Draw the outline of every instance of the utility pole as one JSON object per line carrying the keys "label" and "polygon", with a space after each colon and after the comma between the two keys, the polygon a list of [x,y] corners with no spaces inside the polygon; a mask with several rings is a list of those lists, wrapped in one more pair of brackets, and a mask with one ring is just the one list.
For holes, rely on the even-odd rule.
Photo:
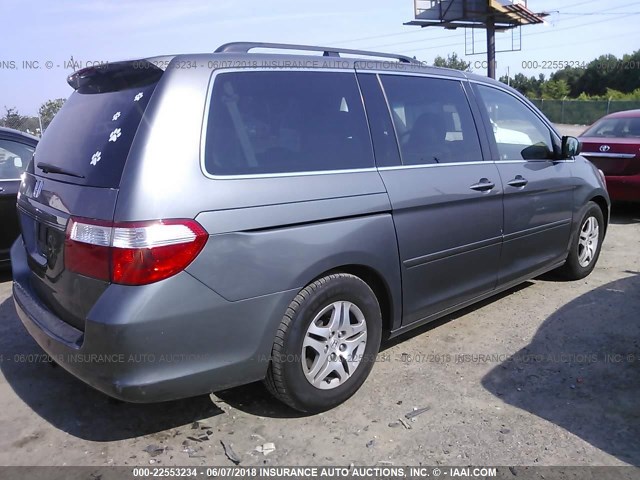
{"label": "utility pole", "polygon": [[[544,24],[543,17],[548,16],[546,12],[536,13],[528,9],[526,1],[506,0],[413,0],[414,6],[414,19],[403,24],[422,27],[436,26],[451,30],[458,28],[472,29],[476,28],[486,29],[487,41],[487,73],[490,78],[496,79],[496,31],[501,32],[517,28],[526,25]],[[468,56],[476,53],[472,34],[472,42],[471,53],[465,52]],[[512,40],[511,52],[521,49],[515,47]]]}
{"label": "utility pole", "polygon": [[496,55],[495,46],[495,35],[496,31],[495,26],[495,18],[491,15],[487,17],[486,24],[487,45],[488,77],[494,79],[496,78],[495,71],[496,73],[496,63],[495,59]]}

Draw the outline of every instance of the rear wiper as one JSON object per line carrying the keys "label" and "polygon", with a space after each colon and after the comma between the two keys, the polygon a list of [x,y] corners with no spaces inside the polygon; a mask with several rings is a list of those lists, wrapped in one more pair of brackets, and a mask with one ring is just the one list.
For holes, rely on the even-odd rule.
{"label": "rear wiper", "polygon": [[37,163],[37,167],[45,173],[54,173],[59,174],[66,175],[79,178],[85,178],[84,176],[67,170],[58,166],[42,162]]}

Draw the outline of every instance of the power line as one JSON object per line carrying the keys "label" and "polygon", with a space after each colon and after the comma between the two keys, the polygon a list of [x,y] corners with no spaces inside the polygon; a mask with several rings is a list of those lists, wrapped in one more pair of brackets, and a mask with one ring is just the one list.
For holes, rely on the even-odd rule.
{"label": "power line", "polygon": [[[555,32],[564,31],[590,25],[596,23],[602,23],[613,20],[615,20],[619,17],[615,17],[606,20],[593,22],[582,23],[578,25],[573,25],[552,30]],[[456,43],[440,45],[431,45],[428,47],[417,49],[412,49],[409,51],[414,52],[433,50],[439,48],[451,46],[458,46],[461,44],[458,42]],[[549,31],[542,31],[529,34],[523,35],[523,37],[530,37],[543,34],[547,35],[553,32]],[[376,47],[364,47],[369,49],[374,48],[380,48],[391,45],[380,45]],[[618,16],[628,16],[627,14],[623,14],[619,13]],[[439,38],[445,38],[444,36]]]}
{"label": "power line", "polygon": [[404,32],[385,34],[372,36],[346,40],[337,41],[329,42],[334,44],[343,43],[352,43],[357,41],[370,40],[374,40],[379,38],[383,38],[399,36],[410,34],[421,33],[421,30],[413,30]]}
{"label": "power line", "polygon": [[376,48],[389,47],[408,44],[424,42],[435,40],[444,39],[451,39],[455,37],[452,35],[443,35],[445,36],[440,36],[427,38],[423,38],[419,40],[415,40],[403,42],[399,42],[390,44],[377,45],[366,48]]}
{"label": "power line", "polygon": [[578,3],[565,6],[563,7],[566,8],[570,8],[574,7],[588,4],[592,3],[596,3],[596,2],[600,3],[600,0],[588,0],[590,1],[580,2]]}
{"label": "power line", "polygon": [[[362,47],[365,49],[373,49],[391,47],[422,42],[426,40],[422,37],[421,39],[385,44],[380,44]],[[443,39],[448,38],[446,39],[454,38],[450,35],[443,35],[426,39],[428,41]],[[599,0],[590,0],[585,2],[569,5],[571,7],[593,3]],[[539,32],[532,34],[522,35],[526,37],[539,34],[549,34],[548,30],[543,32]],[[616,12],[608,12],[613,15],[628,15],[628,13]],[[623,8],[630,5],[629,3],[624,5],[620,5],[616,7],[612,7],[612,9]],[[383,35],[385,36],[369,37],[370,38],[377,38],[386,37],[389,35]],[[566,28],[560,28],[558,29],[554,29],[554,31],[564,30]],[[400,34],[394,34],[392,36],[402,35]],[[568,18],[564,20],[573,20]],[[436,44],[433,48],[438,47]],[[429,48],[419,49],[424,50]],[[631,5],[635,4],[635,2],[631,4]],[[567,27],[568,29],[573,27]],[[421,32],[418,31],[414,33]]]}
{"label": "power line", "polygon": [[[417,52],[431,50],[452,46],[459,46],[459,43],[453,43],[451,44],[439,45],[435,45],[423,48],[410,50],[412,53]],[[583,24],[570,26],[556,30],[555,31],[563,30],[562,31],[589,25],[596,23],[601,23],[612,20],[614,20],[617,18],[613,18],[602,21],[594,22],[588,22]],[[547,34],[551,32],[539,32],[527,35],[527,37],[543,34]],[[526,49],[529,51],[548,47],[539,47],[532,49]],[[557,45],[554,45],[548,48],[557,48]],[[604,38],[600,37],[594,40],[601,40]],[[585,42],[576,42],[579,43],[587,43]],[[623,14],[619,14],[622,16]]]}
{"label": "power line", "polygon": [[[353,43],[354,42],[369,40],[377,40],[375,39],[394,37],[414,34],[418,33],[422,33],[422,29],[418,29],[414,30],[402,32],[383,34],[365,37],[356,38],[327,42],[333,44]],[[566,6],[563,8],[570,8],[582,5],[594,3],[601,1],[599,0],[587,0],[589,1],[581,2],[577,3]],[[392,46],[396,44],[386,45],[384,46]],[[379,48],[377,47],[366,47],[369,48]],[[446,38],[444,37],[438,37],[441,38]]]}
{"label": "power line", "polygon": [[[609,36],[601,37],[594,38],[590,40],[573,42],[563,44],[563,46],[569,46],[596,42],[613,38],[628,36],[630,32],[625,32],[618,34]],[[553,48],[557,48],[557,45],[548,45],[550,46],[536,47],[526,50],[529,51],[533,51]]]}
{"label": "power line", "polygon": [[572,12],[573,13],[565,12],[559,12],[556,14],[563,15],[586,16],[599,15],[597,16],[604,15],[618,15],[616,14],[634,15],[640,13],[640,12],[586,12],[582,13]]}
{"label": "power line", "polygon": [[[553,32],[568,30],[597,23],[602,23],[611,20],[615,20],[622,16],[627,16],[640,14],[640,12],[611,12],[612,9],[622,8],[633,5],[637,5],[637,2],[633,2],[622,5],[615,6],[607,9],[609,11],[600,14],[612,15],[615,17],[605,20],[600,20],[596,22],[590,22],[556,28],[553,29]],[[450,35],[439,35],[439,36],[386,44],[382,44],[360,47],[364,49],[376,49],[436,40],[455,38]],[[350,43],[359,41],[402,36],[415,33],[422,33],[422,29],[413,31],[385,34],[340,41],[332,43]],[[412,52],[424,51],[451,46],[458,46],[459,42],[454,44],[434,45],[418,49],[411,49]],[[600,0],[590,0],[565,6],[564,8],[570,8],[597,2]],[[539,35],[553,33],[549,31],[542,31],[528,34],[523,34],[523,38]],[[583,14],[577,13],[562,13],[565,15],[574,17],[577,19]],[[598,12],[588,12],[588,14],[598,14]],[[566,18],[563,20],[571,20],[574,18]]]}
{"label": "power line", "polygon": [[[640,13],[640,12],[629,15],[630,14],[618,13],[618,16],[604,20],[599,20],[592,22],[583,23],[566,27],[562,27],[554,30],[554,32],[563,31],[569,30],[594,24],[599,23],[604,23],[610,21],[615,20],[623,16],[632,16]],[[543,31],[541,32],[537,32],[529,34],[523,35],[524,38],[545,34],[552,33]]]}

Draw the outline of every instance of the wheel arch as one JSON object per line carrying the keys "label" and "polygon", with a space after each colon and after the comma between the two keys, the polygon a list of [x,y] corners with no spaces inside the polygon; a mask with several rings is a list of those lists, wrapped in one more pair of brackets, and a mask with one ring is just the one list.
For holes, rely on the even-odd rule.
{"label": "wheel arch", "polygon": [[589,200],[597,204],[600,208],[602,212],[605,224],[604,227],[605,233],[604,231],[605,236],[608,228],[610,214],[609,205],[607,201],[602,195],[597,195]]}
{"label": "wheel arch", "polygon": [[390,332],[396,327],[393,320],[397,320],[395,307],[399,307],[400,299],[395,300],[390,287],[388,283],[380,272],[370,266],[359,264],[347,264],[335,267],[318,275],[308,283],[312,283],[320,278],[337,273],[345,273],[353,275],[364,281],[372,290],[376,296],[380,305],[382,320],[383,340],[387,338]]}

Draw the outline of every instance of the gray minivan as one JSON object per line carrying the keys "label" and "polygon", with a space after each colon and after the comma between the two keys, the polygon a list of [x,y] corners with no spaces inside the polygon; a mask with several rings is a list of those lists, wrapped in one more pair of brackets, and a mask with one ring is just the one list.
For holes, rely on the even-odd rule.
{"label": "gray minivan", "polygon": [[300,411],[317,412],[342,403],[361,386],[374,364],[382,340],[390,338],[556,268],[569,279],[585,278],[596,264],[608,222],[610,203],[602,174],[579,154],[578,140],[560,136],[544,116],[516,91],[498,82],[464,72],[427,67],[409,57],[340,49],[272,44],[231,43],[213,53],[150,58],[85,68],[67,79],[75,90],[44,134],[20,186],[18,206],[22,235],[11,249],[15,306],[25,327],[52,359],[88,384],[116,398],[134,402],[154,402],[198,395],[263,379],[274,396]]}

